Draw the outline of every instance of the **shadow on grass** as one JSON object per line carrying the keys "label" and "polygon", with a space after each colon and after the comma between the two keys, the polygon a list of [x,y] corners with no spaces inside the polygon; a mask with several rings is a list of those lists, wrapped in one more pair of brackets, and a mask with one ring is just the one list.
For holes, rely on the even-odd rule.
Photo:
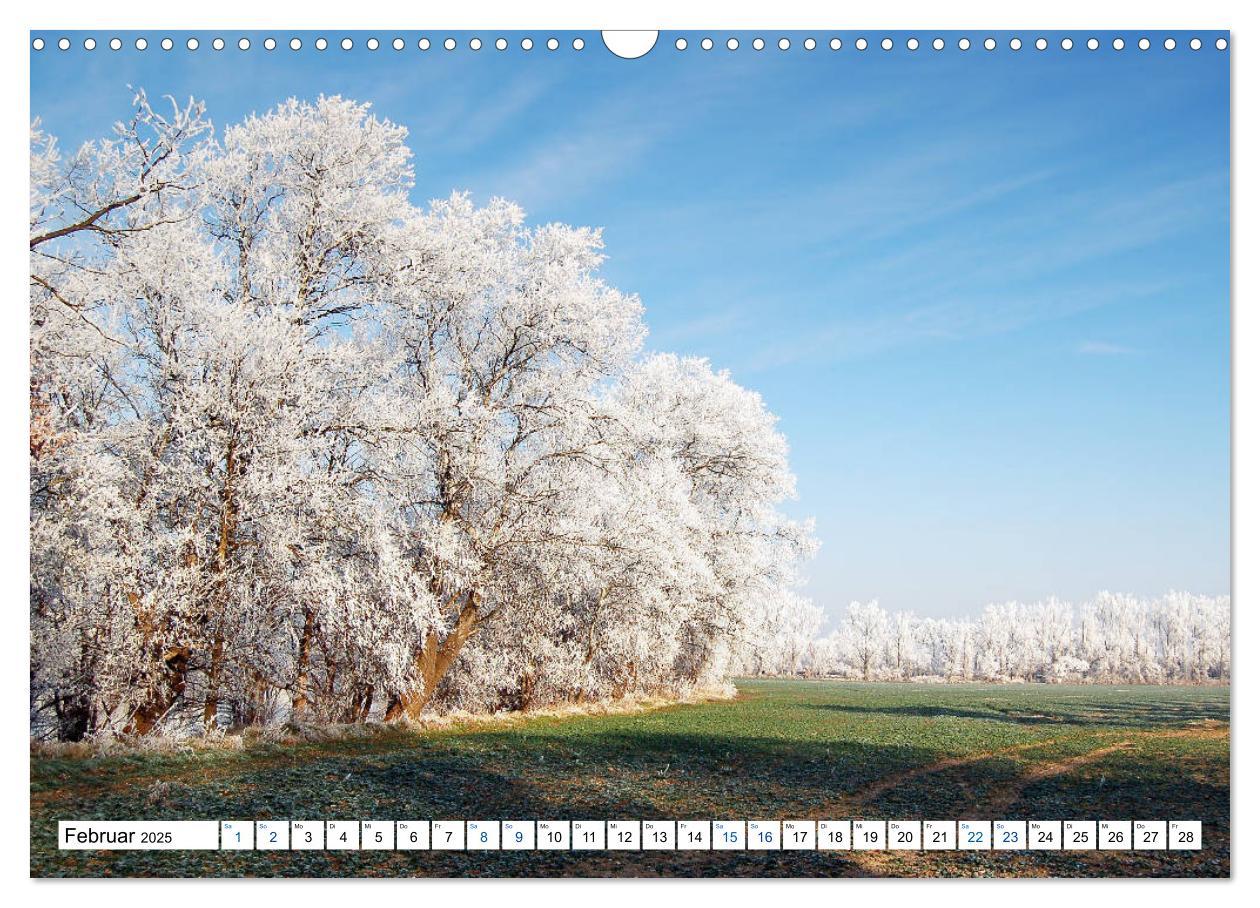
{"label": "shadow on grass", "polygon": [[[775,818],[813,815],[882,775],[930,762],[934,752],[922,747],[810,742],[764,738],[716,739],[710,735],[643,730],[549,740],[507,732],[452,736],[371,753],[317,758],[295,754],[293,761],[255,769],[244,761],[207,775],[176,780],[139,776],[121,785],[102,787],[66,779],[61,789],[32,815],[32,873],[36,875],[329,875],[370,873],[438,875],[564,873],[553,855],[498,853],[453,857],[288,852],[251,854],[135,852],[101,853],[58,852],[55,843],[57,819],[436,819]],[[718,855],[700,858],[684,855],[667,867],[691,868],[684,875],[779,875],[781,859]],[[656,857],[610,855],[576,857],[588,875],[673,873]],[[852,873],[854,868],[832,857],[811,855],[792,866],[818,865],[814,873]]]}
{"label": "shadow on grass", "polygon": [[[208,755],[41,760],[32,761],[31,873],[38,876],[847,876],[889,871],[853,856],[824,853],[338,852],[57,852],[55,839],[57,819],[654,819],[845,817],[855,803],[866,817],[952,815],[988,797],[995,786],[1016,785],[1027,766],[1018,759],[994,758],[915,775],[864,804],[858,794],[889,775],[935,764],[947,733],[951,753],[989,751],[997,740],[1029,741],[1041,726],[1088,726],[1103,730],[1228,720],[1228,696],[1199,691],[1031,691],[789,688],[767,686],[754,699],[642,716],[525,723],[511,728],[440,734],[412,734]],[[1172,816],[1192,813],[1212,824],[1213,836],[1201,859],[1219,862],[1202,872],[1183,856],[1156,873],[1211,875],[1228,874],[1228,767],[1216,753],[1188,763],[1183,756],[1123,751],[1088,773],[1030,784],[1011,806],[1011,815]],[[1001,872],[1010,862],[977,855],[914,858],[929,872],[967,874]],[[1107,875],[1115,862],[1085,867],[1076,856],[1030,856],[1056,875]],[[947,729],[925,719],[978,719]]]}

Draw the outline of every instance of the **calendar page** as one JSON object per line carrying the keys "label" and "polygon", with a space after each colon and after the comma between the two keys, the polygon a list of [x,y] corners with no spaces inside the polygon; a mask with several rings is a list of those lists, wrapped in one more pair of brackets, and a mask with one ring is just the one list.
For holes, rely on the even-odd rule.
{"label": "calendar page", "polygon": [[932,877],[1229,877],[1231,873],[1231,50],[1228,29],[706,29],[648,31],[375,28],[334,28],[29,30],[29,867],[32,877]]}

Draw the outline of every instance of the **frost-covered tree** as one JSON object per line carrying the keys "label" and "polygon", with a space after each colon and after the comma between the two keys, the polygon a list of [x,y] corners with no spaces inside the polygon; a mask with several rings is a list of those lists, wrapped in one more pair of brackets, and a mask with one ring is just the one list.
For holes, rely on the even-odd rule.
{"label": "frost-covered tree", "polygon": [[756,636],[757,645],[750,647],[744,669],[752,674],[767,675],[794,675],[802,673],[812,674],[827,663],[828,657],[823,655],[826,647],[818,641],[818,635],[824,621],[823,610],[805,597],[790,593],[778,600],[766,598],[752,623],[752,629]]}
{"label": "frost-covered tree", "polygon": [[435,704],[493,708],[689,687],[723,677],[780,630],[805,647],[817,628],[765,618],[782,604],[808,616],[796,593],[798,559],[812,551],[810,528],[784,519],[778,506],[795,492],[785,442],[761,400],[700,360],[643,355],[642,305],[598,278],[603,246],[598,231],[555,224],[531,227],[518,207],[500,199],[478,208],[465,194],[417,208],[406,130],[345,99],[291,100],[213,136],[196,102],[162,113],[140,94],[131,121],[67,159],[36,124],[31,135],[31,533],[32,707],[37,727],[63,736],[270,721],[354,721],[416,715]]}
{"label": "frost-covered tree", "polygon": [[864,603],[852,602],[848,607],[837,635],[839,649],[852,672],[861,680],[869,680],[881,676],[884,670],[891,625],[887,612],[875,601]]}

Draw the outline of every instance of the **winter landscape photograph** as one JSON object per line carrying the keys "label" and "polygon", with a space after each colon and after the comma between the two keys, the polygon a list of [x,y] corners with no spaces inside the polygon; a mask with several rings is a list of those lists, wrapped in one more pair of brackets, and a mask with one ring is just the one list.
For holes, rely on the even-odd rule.
{"label": "winter landscape photograph", "polygon": [[[663,32],[646,56],[622,60],[593,32],[33,32],[30,55],[29,392],[31,875],[42,877],[1228,877],[1230,873],[1231,488],[1229,55],[1213,33],[994,33],[887,33],[816,32]],[[195,820],[352,822],[362,848],[275,846],[227,850],[65,849],[59,822]],[[823,847],[823,822],[866,821],[1128,822],[1125,846],[1044,844],[931,847],[928,839]],[[633,847],[510,848],[438,850],[442,821],[505,821],[633,821]],[[683,821],[773,822],[775,847],[683,847]],[[1142,844],[1142,821],[1202,823],[1194,848]],[[387,821],[393,847],[369,848],[364,821]],[[402,822],[421,824],[433,847],[404,847]]]}

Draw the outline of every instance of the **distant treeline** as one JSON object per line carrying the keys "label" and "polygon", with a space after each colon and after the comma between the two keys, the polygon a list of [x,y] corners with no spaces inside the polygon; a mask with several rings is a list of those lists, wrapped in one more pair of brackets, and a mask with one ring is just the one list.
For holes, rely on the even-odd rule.
{"label": "distant treeline", "polygon": [[1123,683],[1204,683],[1229,681],[1231,666],[1230,597],[1209,597],[1174,591],[1154,599],[1104,592],[1079,605],[1054,599],[1029,604],[1017,602],[988,605],[978,618],[939,619],[886,611],[877,602],[851,603],[836,629],[821,637],[822,611],[809,607],[781,615],[778,631],[758,653],[750,669],[759,674],[831,675],[864,680],[909,680],[913,679]]}

